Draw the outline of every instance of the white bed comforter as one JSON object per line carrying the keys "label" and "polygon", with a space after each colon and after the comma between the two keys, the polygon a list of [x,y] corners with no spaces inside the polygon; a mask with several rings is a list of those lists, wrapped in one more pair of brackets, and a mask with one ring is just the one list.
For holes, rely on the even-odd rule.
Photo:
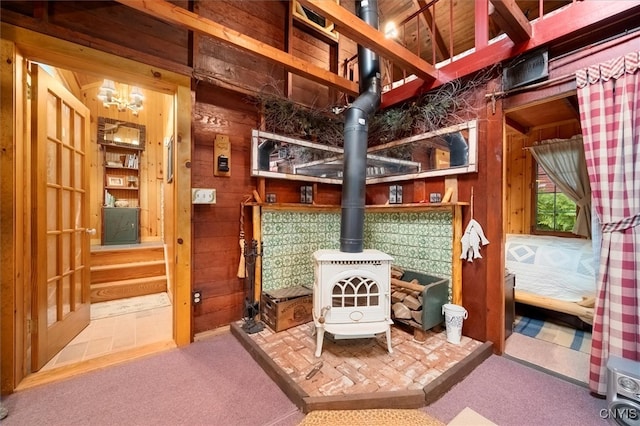
{"label": "white bed comforter", "polygon": [[505,254],[506,258],[506,268],[516,276],[516,289],[542,296],[550,297],[559,300],[573,302],[580,301],[583,297],[594,296],[596,284],[595,279],[592,240],[547,236],[508,234],[506,240]]}

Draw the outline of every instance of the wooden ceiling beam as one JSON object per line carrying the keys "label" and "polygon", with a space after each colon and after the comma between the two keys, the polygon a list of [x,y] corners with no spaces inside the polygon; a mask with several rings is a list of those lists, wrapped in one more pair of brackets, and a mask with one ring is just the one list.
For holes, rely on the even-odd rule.
{"label": "wooden ceiling beam", "polygon": [[516,44],[527,41],[532,38],[532,27],[528,19],[516,4],[515,0],[491,0],[490,14],[494,20],[506,33],[512,41]]}
{"label": "wooden ceiling beam", "polygon": [[120,3],[159,19],[226,43],[244,51],[253,54],[277,64],[281,65],[294,74],[300,75],[313,81],[335,88],[352,96],[357,96],[359,92],[358,84],[294,56],[281,50],[203,17],[197,14],[163,0],[146,1],[134,0],[115,0]]}
{"label": "wooden ceiling beam", "polygon": [[338,32],[361,45],[376,52],[396,65],[414,74],[425,81],[435,81],[438,77],[438,72],[435,67],[396,42],[387,38],[380,32],[343,7],[332,1],[320,0],[298,0],[299,3],[330,20],[334,23]]}
{"label": "wooden ceiling beam", "polygon": [[[594,31],[599,27],[625,17],[634,16],[640,16],[640,6],[635,2],[608,2],[605,9],[597,2],[577,2],[570,5],[563,11],[550,15],[533,23],[534,31],[534,37],[527,42],[516,45],[510,38],[504,38],[446,65],[439,69],[441,80],[434,83],[417,79],[404,84],[383,94],[381,108],[385,108],[415,97],[438,86],[441,82],[464,77],[484,68],[498,63],[563,38],[576,37],[587,32]],[[587,66],[592,63],[593,58],[580,67]]]}
{"label": "wooden ceiling beam", "polygon": [[429,4],[424,0],[414,0],[414,1],[422,12],[420,15],[425,22],[426,26],[432,31],[433,35],[433,41],[437,49],[442,56],[443,59],[446,59],[450,57],[448,47],[436,25],[435,21],[433,16],[429,10]]}

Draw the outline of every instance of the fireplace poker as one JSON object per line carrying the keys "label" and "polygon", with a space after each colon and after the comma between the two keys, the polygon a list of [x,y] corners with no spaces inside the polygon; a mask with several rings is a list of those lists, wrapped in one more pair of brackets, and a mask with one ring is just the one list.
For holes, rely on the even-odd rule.
{"label": "fireplace poker", "polygon": [[258,249],[258,243],[254,238],[250,245],[244,244],[245,249],[244,252],[245,263],[247,268],[247,275],[245,278],[245,290],[249,289],[249,295],[245,299],[245,314],[246,312],[245,322],[242,327],[244,331],[250,334],[256,333],[262,331],[264,328],[264,324],[255,320],[255,316],[259,313],[259,302],[255,300],[254,296],[255,276],[255,264],[257,256],[262,256],[262,248]]}
{"label": "fireplace poker", "polygon": [[312,370],[306,375],[305,379],[308,380],[309,380],[315,376],[321,369],[323,365],[323,363],[321,360],[320,362],[316,364]]}
{"label": "fireplace poker", "polygon": [[237,275],[238,278],[246,278],[245,250],[245,246],[244,221],[244,211],[246,203],[250,201],[251,197],[250,196],[241,203],[240,210],[240,230],[239,237],[240,253],[240,257]]}

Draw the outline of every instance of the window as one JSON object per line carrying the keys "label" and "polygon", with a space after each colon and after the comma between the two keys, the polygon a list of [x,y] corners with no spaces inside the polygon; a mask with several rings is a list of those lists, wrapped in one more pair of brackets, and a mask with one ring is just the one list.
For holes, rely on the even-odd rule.
{"label": "window", "polygon": [[535,206],[534,229],[535,232],[554,232],[558,233],[571,232],[576,220],[577,210],[576,204],[560,191],[540,166],[536,164],[536,177],[534,191],[534,202]]}

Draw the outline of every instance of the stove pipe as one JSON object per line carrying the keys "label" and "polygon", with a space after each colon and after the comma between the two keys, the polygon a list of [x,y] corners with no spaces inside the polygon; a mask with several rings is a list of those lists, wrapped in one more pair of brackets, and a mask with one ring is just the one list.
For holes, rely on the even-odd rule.
{"label": "stove pipe", "polygon": [[[368,119],[379,106],[381,99],[381,82],[379,56],[374,52],[358,44],[359,89],[360,94],[346,111],[344,130],[344,159],[343,172],[340,252],[357,253],[363,252],[363,242],[366,178],[366,157],[368,133]],[[378,30],[378,0],[361,0],[356,2],[356,12],[358,17]]]}

